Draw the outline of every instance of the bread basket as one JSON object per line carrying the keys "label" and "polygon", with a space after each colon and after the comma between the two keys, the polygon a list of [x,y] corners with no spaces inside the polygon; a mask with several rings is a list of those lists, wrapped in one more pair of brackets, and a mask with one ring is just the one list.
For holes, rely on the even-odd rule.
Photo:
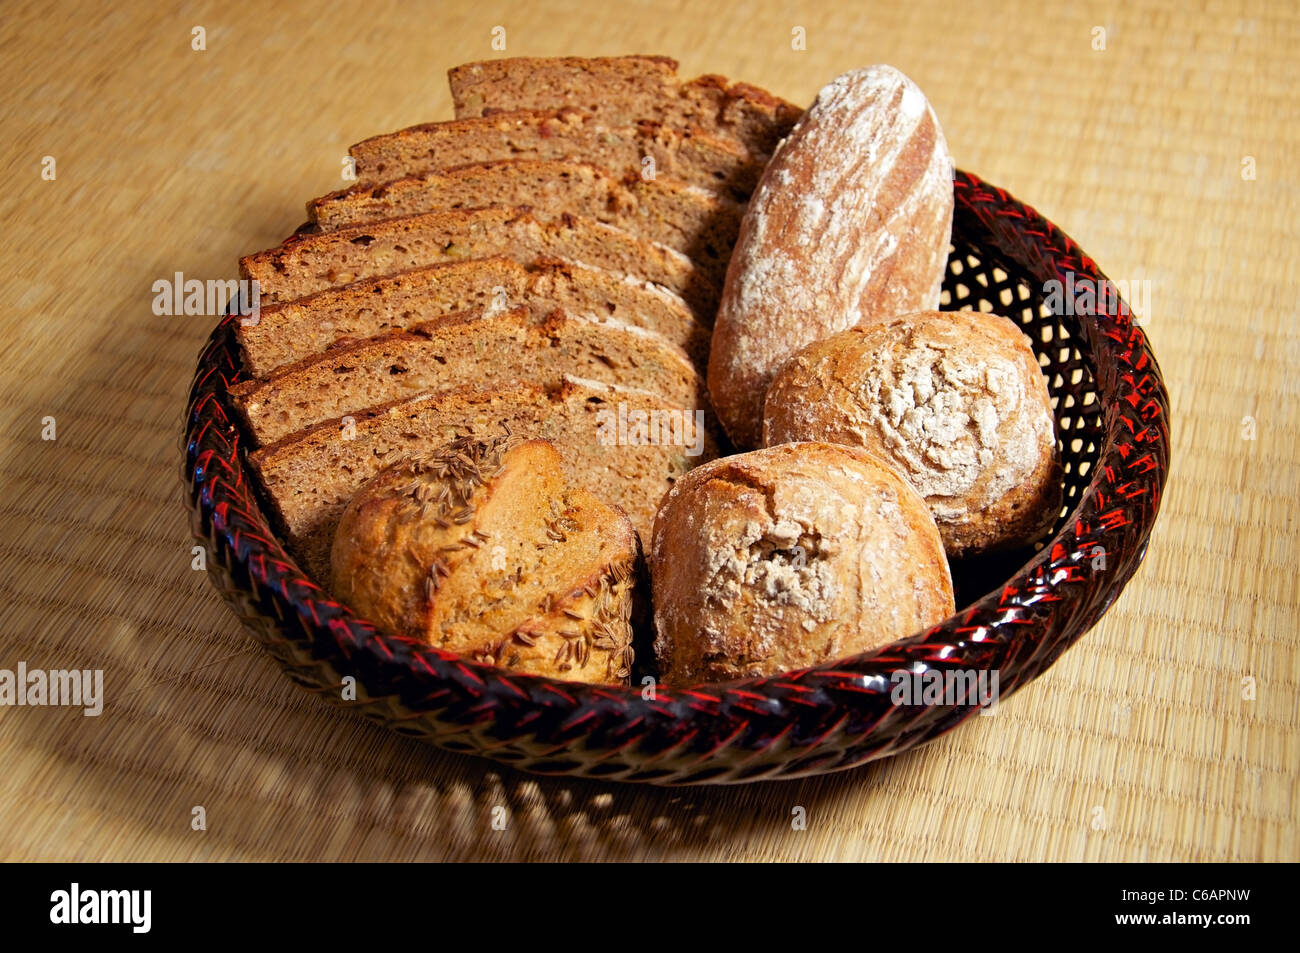
{"label": "bread basket", "polygon": [[[996,671],[1002,699],[1043,672],[1102,616],[1135,572],[1144,554],[1161,499],[1169,462],[1168,396],[1145,335],[1120,299],[1106,294],[1068,298],[1052,313],[1044,287],[1110,287],[1096,265],[1062,232],[1025,205],[970,173],[956,173],[953,242],[945,284],[945,307],[995,310],[1021,322],[1049,379],[1064,467],[1065,503],[1051,538],[1040,549],[959,572],[958,612],[941,624],[873,652],[807,670],[730,683],[677,687],[603,687],[512,674],[400,637],[385,636],[310,581],[275,538],[242,458],[244,440],[228,402],[227,389],[242,376],[230,314],[217,325],[199,358],[187,413],[184,473],[193,534],[208,549],[208,577],[243,621],[298,684],[400,732],[454,751],[478,754],[533,772],[659,784],[724,783],[804,776],[845,769],[931,741],[980,710],[975,697],[955,704],[896,704],[891,676],[898,671]],[[355,700],[344,701],[344,685],[355,679]]]}

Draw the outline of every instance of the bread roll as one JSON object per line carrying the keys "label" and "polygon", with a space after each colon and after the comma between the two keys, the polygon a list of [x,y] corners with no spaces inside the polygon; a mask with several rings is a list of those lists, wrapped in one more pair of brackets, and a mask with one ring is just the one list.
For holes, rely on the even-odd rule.
{"label": "bread roll", "polygon": [[566,486],[559,454],[547,441],[521,442],[505,451],[501,437],[490,442],[464,438],[448,443],[427,458],[405,461],[385,470],[364,485],[349,504],[339,524],[332,552],[333,593],[382,629],[517,672],[593,682],[626,683],[632,664],[633,571],[640,552],[636,536],[624,512],[594,499],[585,489]]}
{"label": "bread roll", "polygon": [[1011,320],[988,313],[930,311],[856,327],[805,347],[783,367],[766,395],[763,438],[768,445],[808,439],[858,445],[891,462],[926,499],[950,556],[1027,544],[1039,538],[1052,524],[1061,506],[1062,482],[1051,402],[1046,382],[1027,338]]}
{"label": "bread roll", "polygon": [[714,460],[687,473],[666,496],[656,519],[650,556],[656,635],[654,646],[663,679],[670,684],[722,681],[802,668],[874,649],[936,623],[954,612],[952,583],[937,529],[921,497],[886,464],[859,448],[806,441]]}
{"label": "bread roll", "polygon": [[931,108],[917,86],[892,66],[872,66],[842,75],[825,87],[769,163],[751,200],[730,264],[712,339],[707,381],[718,416],[737,447],[744,449],[760,444],[763,396],[780,364],[803,345],[862,322],[938,306],[949,246],[954,201],[946,143]]}

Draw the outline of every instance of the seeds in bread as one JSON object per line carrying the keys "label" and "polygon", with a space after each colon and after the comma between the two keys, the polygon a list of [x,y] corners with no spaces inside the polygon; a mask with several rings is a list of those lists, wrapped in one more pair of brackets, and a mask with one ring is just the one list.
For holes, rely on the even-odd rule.
{"label": "seeds in bread", "polygon": [[332,593],[381,628],[518,673],[604,683],[627,683],[633,659],[631,619],[639,544],[624,512],[601,502],[584,489],[566,485],[560,453],[546,441],[527,441],[506,448],[504,436],[487,441],[471,437],[450,442],[427,455],[390,466],[366,483],[349,502],[336,530],[332,551]]}
{"label": "seeds in bread", "polygon": [[942,132],[924,95],[904,74],[889,66],[872,66],[842,75],[825,87],[766,169],[745,216],[729,268],[712,342],[708,380],[720,418],[736,445],[745,449],[760,443],[763,396],[780,365],[801,346],[861,322],[937,307],[947,258],[954,205],[950,162]]}
{"label": "seeds in bread", "polygon": [[456,117],[482,116],[494,110],[553,109],[569,106],[630,120],[647,119],[676,127],[698,127],[710,135],[729,138],[754,153],[771,154],[797,120],[802,110],[762,90],[744,83],[732,84],[719,75],[706,75],[684,83],[676,74],[677,62],[664,56],[626,56],[601,58],[508,58],[464,64],[448,71]]}
{"label": "seeds in bread", "polygon": [[753,154],[728,139],[711,136],[698,129],[674,128],[647,120],[618,123],[571,106],[555,110],[520,110],[418,125],[362,141],[349,149],[359,182],[372,185],[471,163],[516,158],[586,161],[605,167],[617,174],[632,173],[642,177],[662,175],[744,202],[755,188],[767,156]]}
{"label": "seeds in bread", "polygon": [[286,544],[318,582],[328,578],[330,547],[335,525],[350,496],[382,468],[405,457],[427,453],[446,442],[462,436],[492,437],[504,430],[521,438],[545,439],[564,449],[565,472],[570,480],[625,511],[640,535],[648,536],[660,498],[678,477],[695,465],[717,456],[717,443],[705,426],[698,426],[703,409],[671,407],[658,395],[587,380],[567,379],[553,392],[531,385],[505,385],[489,391],[469,389],[428,394],[369,410],[353,419],[333,420],[251,452],[247,459],[266,494]]}
{"label": "seeds in bread", "polygon": [[1062,503],[1062,479],[1051,400],[1044,376],[1027,338],[1013,322],[998,315],[969,311],[932,311],[859,326],[808,345],[783,366],[766,395],[763,437],[767,445],[806,440],[820,440],[861,446],[894,465],[927,501],[950,557],[1026,545],[1038,539],[1053,524]]}
{"label": "seeds in bread", "polygon": [[243,382],[229,389],[235,406],[258,444],[270,443],[311,426],[425,392],[478,385],[487,380],[526,382],[544,387],[557,387],[565,374],[637,388],[662,396],[670,406],[706,407],[702,379],[685,355],[655,334],[569,316],[557,309],[538,321],[529,309],[522,307],[499,313],[463,312],[338,347],[282,369],[270,378]]}
{"label": "seeds in bread", "polygon": [[262,304],[276,304],[362,279],[387,275],[442,262],[502,254],[526,265],[545,257],[573,260],[659,283],[680,294],[696,313],[713,317],[719,288],[704,277],[684,254],[638,238],[614,227],[572,215],[541,223],[524,208],[495,207],[423,214],[344,228],[325,234],[297,234],[275,248],[241,259],[241,277],[258,281]]}
{"label": "seeds in bread", "polygon": [[376,186],[356,186],[308,202],[308,214],[321,231],[421,213],[488,206],[527,206],[542,221],[568,212],[621,228],[635,236],[659,243],[685,254],[720,288],[744,209],[741,205],[661,176],[647,182],[636,176],[625,180],[589,163],[527,159],[513,159],[467,165],[392,181]]}
{"label": "seeds in bread", "polygon": [[932,626],[954,612],[952,584],[939,533],[923,500],[890,466],[860,448],[805,441],[717,459],[689,472],[668,493],[657,515],[648,558],[653,587],[656,656],[665,682],[678,686],[759,676],[804,668],[870,650]]}
{"label": "seeds in bread", "polygon": [[524,304],[539,318],[557,308],[594,320],[605,320],[655,333],[687,353],[701,374],[707,363],[709,328],[697,320],[679,296],[650,282],[571,262],[543,258],[528,268],[509,258],[493,257],[449,262],[379,278],[367,279],[260,309],[259,320],[236,328],[244,366],[253,377],[264,378],[278,369],[354,339],[362,339],[460,311],[495,310]]}

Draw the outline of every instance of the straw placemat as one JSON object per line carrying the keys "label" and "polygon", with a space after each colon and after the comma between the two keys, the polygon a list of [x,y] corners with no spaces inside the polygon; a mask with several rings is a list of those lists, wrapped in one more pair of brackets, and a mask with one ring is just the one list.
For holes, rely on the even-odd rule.
{"label": "straw placemat", "polygon": [[[60,708],[0,707],[0,859],[706,858],[711,859],[1297,859],[1297,548],[1300,328],[1295,301],[1300,18],[1291,4],[1216,4],[1205,10],[1143,2],[1044,13],[1040,3],[985,6],[929,0],[760,13],[752,3],[640,3],[367,4],[349,12],[318,4],[262,4],[33,8],[3,18],[1,143],[10,177],[1,215],[9,247],[0,338],[0,593],[5,611],[0,668],[103,668],[105,705],[99,718]],[[887,61],[909,73],[932,98],[958,164],[1007,189],[1064,228],[1115,279],[1150,283],[1147,325],[1173,395],[1173,476],[1145,566],[1103,622],[1036,683],[932,746],[845,775],[795,782],[675,792],[529,777],[389,734],[296,689],[243,631],[196,569],[180,500],[178,433],[193,360],[213,319],[152,313],[155,280],[233,277],[237,255],[276,243],[300,222],[305,199],[337,187],[348,143],[406,124],[450,116],[445,69],[491,55],[494,26],[504,27],[508,55],[663,53],[680,59],[682,75],[720,72],[804,103],[841,70]]]}

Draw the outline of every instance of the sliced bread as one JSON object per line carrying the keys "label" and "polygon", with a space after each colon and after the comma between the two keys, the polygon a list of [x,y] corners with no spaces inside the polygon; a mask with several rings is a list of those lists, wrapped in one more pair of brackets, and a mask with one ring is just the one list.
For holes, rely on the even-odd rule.
{"label": "sliced bread", "polygon": [[588,266],[546,259],[528,268],[509,258],[496,257],[448,262],[385,277],[364,280],[281,304],[261,308],[257,322],[236,327],[245,367],[254,377],[266,377],[276,370],[353,339],[366,338],[459,311],[526,305],[539,317],[557,308],[595,320],[609,320],[653,332],[685,351],[700,372],[707,366],[710,328],[695,318],[679,296],[651,283]]}
{"label": "sliced bread", "polygon": [[605,501],[623,507],[643,540],[647,540],[660,499],[682,473],[717,456],[717,442],[689,409],[672,407],[655,394],[569,378],[555,390],[526,385],[432,393],[373,409],[353,420],[328,422],[250,453],[247,459],[266,493],[287,545],[317,581],[327,584],[333,532],[344,507],[360,486],[386,466],[412,455],[428,453],[450,440],[471,435],[487,440],[505,431],[521,439],[547,439],[562,449],[567,477]]}
{"label": "sliced bread", "polygon": [[655,334],[569,316],[557,309],[538,322],[527,307],[494,313],[462,312],[339,347],[284,368],[266,380],[245,381],[229,389],[234,403],[259,446],[320,423],[428,391],[449,390],[496,380],[556,387],[566,374],[640,389],[662,396],[672,407],[703,408],[707,405],[701,377],[683,353]]}
{"label": "sliced bread", "polygon": [[565,213],[583,215],[684,253],[712,280],[721,285],[744,210],[738,203],[661,176],[648,181],[636,176],[621,178],[596,165],[552,160],[514,159],[472,164],[405,178],[375,186],[357,186],[318,198],[307,204],[308,214],[321,231],[421,213],[490,206],[529,206],[538,218],[549,219]]}
{"label": "sliced bread", "polygon": [[276,304],[369,277],[376,277],[447,261],[504,254],[525,265],[546,257],[574,260],[656,282],[682,295],[697,315],[705,315],[711,323],[721,288],[701,274],[687,257],[667,247],[638,238],[612,226],[570,214],[544,223],[520,207],[494,207],[423,214],[344,228],[324,234],[296,234],[277,247],[241,259],[241,278],[258,281],[262,304]]}
{"label": "sliced bread", "polygon": [[675,127],[696,127],[713,136],[729,138],[753,153],[771,154],[803,112],[800,108],[748,84],[731,84],[722,76],[706,75],[684,83],[677,75],[677,61],[657,56],[596,57],[510,58],[469,63],[449,70],[449,82],[457,118],[480,116],[495,110],[550,109],[572,106],[627,120],[647,119]]}
{"label": "sliced bread", "polygon": [[645,178],[662,175],[742,201],[754,191],[766,157],[756,156],[730,140],[711,136],[697,129],[679,129],[646,120],[620,124],[571,106],[556,110],[518,110],[477,117],[423,124],[367,139],[349,149],[359,183],[375,184],[475,162],[514,158],[585,161],[605,167],[618,174],[634,173]]}

